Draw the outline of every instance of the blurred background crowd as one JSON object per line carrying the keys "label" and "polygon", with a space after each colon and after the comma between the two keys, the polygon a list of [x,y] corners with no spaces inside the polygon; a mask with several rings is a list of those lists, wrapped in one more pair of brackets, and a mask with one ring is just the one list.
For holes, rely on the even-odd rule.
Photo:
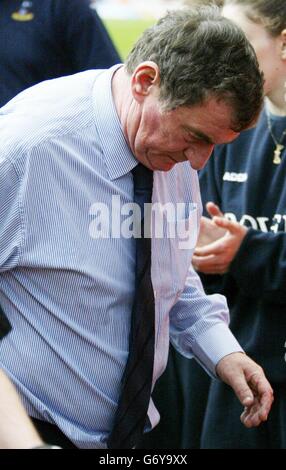
{"label": "blurred background crowd", "polygon": [[[125,59],[132,46],[136,40],[145,29],[153,24],[156,20],[164,15],[166,11],[179,8],[188,5],[188,0],[151,0],[143,2],[139,0],[94,0],[93,4],[103,20],[120,53],[122,58]],[[210,3],[206,0],[194,0],[191,4],[205,4]],[[216,0],[214,3],[218,5],[222,5],[222,0]]]}

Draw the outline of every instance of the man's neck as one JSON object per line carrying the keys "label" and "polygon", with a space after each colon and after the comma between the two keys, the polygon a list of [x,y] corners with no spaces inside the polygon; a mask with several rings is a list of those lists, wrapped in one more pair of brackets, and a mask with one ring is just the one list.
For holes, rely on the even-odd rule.
{"label": "man's neck", "polygon": [[114,73],[112,81],[112,91],[114,102],[124,135],[131,150],[135,156],[135,149],[134,147],[137,129],[140,123],[140,114],[139,110],[140,106],[133,97],[131,89],[131,81],[132,79],[123,66]]}
{"label": "man's neck", "polygon": [[112,93],[116,110],[120,121],[123,129],[125,125],[125,114],[126,104],[130,101],[131,97],[129,96],[130,84],[130,78],[127,74],[124,66],[117,69],[113,76],[112,81]]}

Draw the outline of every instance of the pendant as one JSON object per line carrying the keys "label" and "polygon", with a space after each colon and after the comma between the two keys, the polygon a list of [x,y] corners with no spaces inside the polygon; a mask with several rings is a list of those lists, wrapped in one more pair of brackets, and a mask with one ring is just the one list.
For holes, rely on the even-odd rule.
{"label": "pendant", "polygon": [[277,165],[281,163],[281,153],[284,148],[284,146],[280,144],[277,144],[274,153],[273,163]]}

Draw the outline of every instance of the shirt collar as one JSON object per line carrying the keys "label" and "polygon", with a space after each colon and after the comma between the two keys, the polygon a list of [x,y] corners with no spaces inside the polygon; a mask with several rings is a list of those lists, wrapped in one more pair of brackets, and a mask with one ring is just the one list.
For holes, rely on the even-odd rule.
{"label": "shirt collar", "polygon": [[116,179],[128,173],[138,164],[138,160],[134,156],[129,147],[126,141],[117,112],[114,103],[112,94],[111,83],[113,75],[118,68],[123,64],[117,64],[109,69],[102,71],[95,81],[93,92],[94,111],[97,128],[108,173],[111,180]]}

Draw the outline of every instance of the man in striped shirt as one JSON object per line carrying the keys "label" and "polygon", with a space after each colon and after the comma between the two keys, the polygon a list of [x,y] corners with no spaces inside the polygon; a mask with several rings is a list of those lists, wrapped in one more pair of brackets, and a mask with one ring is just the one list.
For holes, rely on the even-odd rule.
{"label": "man in striped shirt", "polygon": [[[0,302],[13,328],[0,344],[0,364],[15,384],[29,413],[40,427],[45,425],[66,436],[69,444],[83,448],[105,448],[113,425],[121,389],[121,383],[128,357],[132,306],[135,294],[135,241],[128,218],[134,199],[133,170],[140,162],[153,171],[153,206],[172,207],[188,202],[183,214],[164,224],[162,237],[152,236],[152,282],[155,300],[155,345],[153,386],[165,368],[168,354],[169,335],[177,350],[188,357],[194,357],[213,376],[218,376],[232,386],[245,409],[241,419],[247,427],[256,426],[266,419],[272,403],[272,390],[260,367],[245,355],[228,328],[228,309],[221,295],[206,296],[191,263],[201,211],[200,195],[196,170],[204,165],[216,144],[233,140],[241,130],[254,123],[262,103],[262,80],[254,53],[241,31],[211,7],[196,10],[172,12],[142,36],[128,58],[126,66],[119,64],[108,70],[86,72],[40,84],[23,92],[0,110],[1,147],[0,158]],[[151,399],[147,415],[153,428],[159,421],[158,413]],[[183,242],[179,236],[186,222],[189,228]]]}

